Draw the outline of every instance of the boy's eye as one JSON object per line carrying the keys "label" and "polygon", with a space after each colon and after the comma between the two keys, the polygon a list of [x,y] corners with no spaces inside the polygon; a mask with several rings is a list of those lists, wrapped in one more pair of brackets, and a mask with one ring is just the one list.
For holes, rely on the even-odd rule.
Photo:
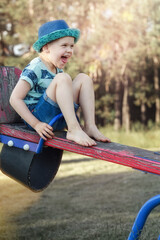
{"label": "boy's eye", "polygon": [[[66,44],[63,44],[62,47],[65,47],[70,46]],[[70,45],[71,49],[72,47],[73,49],[74,45]]]}

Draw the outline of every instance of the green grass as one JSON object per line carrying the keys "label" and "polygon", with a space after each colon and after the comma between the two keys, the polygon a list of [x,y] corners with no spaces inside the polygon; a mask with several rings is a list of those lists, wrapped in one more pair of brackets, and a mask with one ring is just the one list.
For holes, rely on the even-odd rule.
{"label": "green grass", "polygon": [[115,132],[112,127],[107,127],[102,129],[102,132],[113,141],[116,142],[127,145],[143,148],[148,149],[160,149],[160,140],[159,142],[160,134],[160,128],[154,129],[155,130],[132,131],[128,133],[127,133],[122,130]]}
{"label": "green grass", "polygon": [[[142,205],[150,198],[159,194],[160,183],[160,177],[152,174],[148,174],[115,164],[109,163],[104,161],[92,159],[78,155],[65,152],[63,160],[58,173],[55,179],[46,190],[40,193],[34,193],[0,173],[0,187],[1,191],[0,204],[0,240],[83,240],[125,240],[128,236],[135,218]],[[121,143],[146,148],[159,148],[158,132],[143,132],[127,134],[122,132],[116,133],[110,129],[103,129],[112,140]],[[152,240],[157,239],[160,232],[160,221],[159,216],[160,206],[158,206],[149,217],[141,236],[140,240]],[[152,136],[152,140],[148,141]]]}

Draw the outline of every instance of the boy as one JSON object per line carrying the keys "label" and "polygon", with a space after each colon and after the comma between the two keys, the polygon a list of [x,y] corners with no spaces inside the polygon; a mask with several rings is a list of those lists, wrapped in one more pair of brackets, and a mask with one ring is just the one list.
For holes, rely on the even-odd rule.
{"label": "boy", "polygon": [[[45,140],[54,137],[53,130],[59,130],[63,129],[67,126],[68,130],[66,135],[67,139],[74,141],[79,144],[85,146],[92,146],[97,144],[92,138],[98,141],[107,142],[111,141],[100,133],[95,124],[94,97],[93,84],[91,79],[85,74],[79,74],[73,81],[69,75],[62,70],[72,55],[74,45],[78,40],[81,32],[77,29],[70,28],[64,20],[57,20],[44,23],[39,30],[39,39],[34,43],[33,48],[39,53],[39,57],[32,60],[23,71],[18,82],[11,95],[10,100],[11,105],[24,120],[29,128],[36,130],[39,135]],[[84,129],[81,128],[76,116],[76,112],[80,104],[84,118]],[[52,118],[62,112],[64,117],[56,122],[52,127],[48,124]]]}

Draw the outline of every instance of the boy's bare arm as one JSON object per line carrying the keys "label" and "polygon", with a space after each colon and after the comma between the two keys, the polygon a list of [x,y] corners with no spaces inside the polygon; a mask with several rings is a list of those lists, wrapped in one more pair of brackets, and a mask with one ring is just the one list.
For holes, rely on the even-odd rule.
{"label": "boy's bare arm", "polygon": [[30,89],[30,84],[23,80],[19,80],[10,97],[10,103],[17,113],[30,125],[34,128],[37,123],[38,123],[38,119],[35,118],[31,112],[30,112],[25,103],[23,100],[29,91]]}
{"label": "boy's bare arm", "polygon": [[45,140],[48,139],[45,137],[52,138],[53,136],[53,128],[46,123],[40,122],[29,110],[24,101],[24,99],[30,89],[30,84],[23,80],[19,80],[11,95],[10,99],[10,103],[15,110],[31,127],[36,130],[39,135]]}

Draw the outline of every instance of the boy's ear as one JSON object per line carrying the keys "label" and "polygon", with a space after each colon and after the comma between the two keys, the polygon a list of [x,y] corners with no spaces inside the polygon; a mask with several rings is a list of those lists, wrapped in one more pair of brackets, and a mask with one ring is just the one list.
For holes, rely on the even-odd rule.
{"label": "boy's ear", "polygon": [[48,44],[47,44],[43,46],[42,49],[45,53],[48,53],[49,51]]}

